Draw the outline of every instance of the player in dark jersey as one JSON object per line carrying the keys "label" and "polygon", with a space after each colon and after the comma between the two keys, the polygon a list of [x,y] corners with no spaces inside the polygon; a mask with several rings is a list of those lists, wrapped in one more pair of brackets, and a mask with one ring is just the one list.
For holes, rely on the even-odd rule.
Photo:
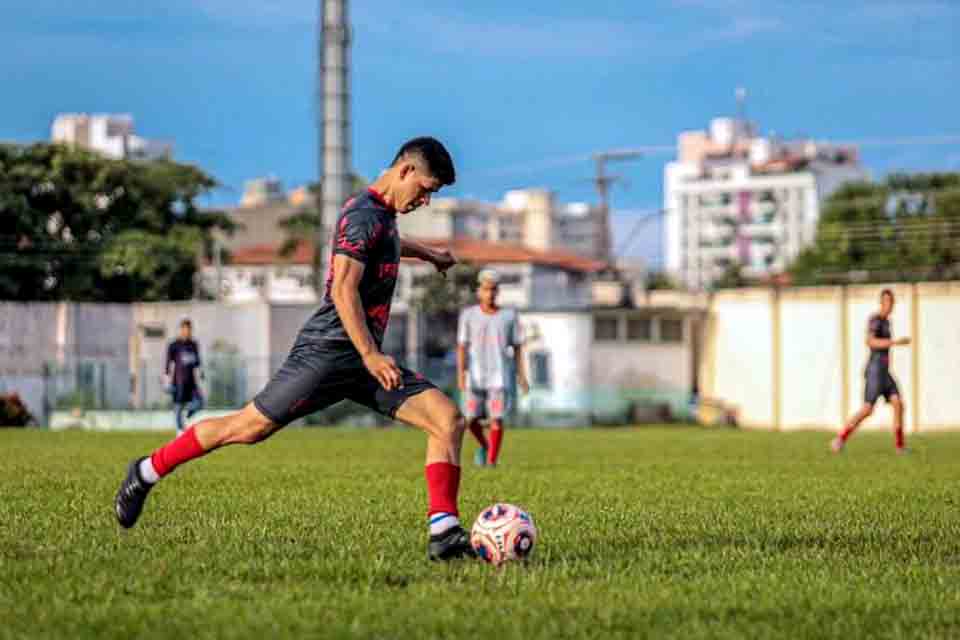
{"label": "player in dark jersey", "polygon": [[469,538],[459,522],[457,504],[460,479],[460,454],[465,424],[454,403],[422,376],[399,366],[380,349],[387,324],[401,256],[430,261],[442,274],[456,262],[448,251],[436,251],[399,237],[396,218],[429,203],[432,194],[455,181],[454,165],[444,145],[432,138],[415,138],[402,146],[389,169],[364,193],[348,202],[336,222],[332,240],[332,258],[322,305],[303,327],[288,357],[263,390],[243,410],[226,417],[201,421],[152,455],[132,462],[115,499],[115,513],[122,527],[133,527],[153,485],[180,465],[225,445],[258,443],[292,421],[347,398],[427,432],[425,473],[429,499],[428,520],[430,532],[428,555],[434,561],[473,555]]}
{"label": "player in dark jersey", "polygon": [[894,413],[895,446],[898,453],[905,452],[903,425],[904,408],[898,386],[890,371],[890,347],[910,345],[910,338],[905,337],[893,340],[889,318],[894,306],[894,293],[889,289],[885,289],[881,292],[880,311],[869,318],[867,334],[867,345],[870,349],[869,360],[865,372],[864,404],[858,412],[852,416],[831,444],[832,451],[838,453],[842,451],[846,442],[860,424],[872,414],[876,403],[881,396],[892,406]]}
{"label": "player in dark jersey", "polygon": [[180,322],[180,336],[168,345],[167,355],[164,372],[164,377],[170,390],[174,405],[177,436],[185,430],[185,420],[189,420],[193,415],[203,407],[203,399],[197,378],[201,375],[201,359],[198,345],[192,338],[192,322],[185,318]]}

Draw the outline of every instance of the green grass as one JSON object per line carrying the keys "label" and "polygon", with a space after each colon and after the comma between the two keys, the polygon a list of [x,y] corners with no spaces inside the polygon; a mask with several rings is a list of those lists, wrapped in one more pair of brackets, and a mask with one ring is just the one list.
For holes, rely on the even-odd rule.
{"label": "green grass", "polygon": [[542,533],[532,562],[499,570],[477,563],[433,565],[425,560],[425,493],[422,478],[423,436],[412,431],[290,430],[259,446],[225,450],[178,470],[153,493],[138,527],[121,533],[112,518],[112,498],[128,460],[162,442],[164,436],[0,430],[0,638],[192,638],[196,637],[545,638],[960,638],[960,435],[913,437],[914,456],[895,457],[889,435],[859,434],[842,457],[830,457],[824,433],[781,434],[653,428],[569,432],[509,431],[502,467],[492,473],[464,465],[461,510],[471,516],[493,500],[516,501],[531,510]]}

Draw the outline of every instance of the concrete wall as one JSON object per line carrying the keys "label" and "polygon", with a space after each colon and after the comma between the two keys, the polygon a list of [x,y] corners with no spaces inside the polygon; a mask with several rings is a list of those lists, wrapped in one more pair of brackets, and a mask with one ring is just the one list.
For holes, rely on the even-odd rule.
{"label": "concrete wall", "polygon": [[[723,290],[712,297],[704,338],[704,352],[700,364],[703,396],[723,400],[739,409],[741,423],[749,427],[782,429],[837,428],[863,404],[864,371],[869,352],[866,342],[867,319],[879,308],[879,294],[884,285],[785,289],[778,293],[767,289]],[[894,337],[913,337],[912,346],[892,348],[891,367],[906,407],[906,425],[909,432],[960,428],[960,394],[955,393],[960,372],[960,282],[888,285],[895,292],[896,304],[890,321]],[[881,401],[862,429],[889,430],[892,425],[892,411]]]}
{"label": "concrete wall", "polygon": [[[167,344],[177,335],[179,322],[186,317],[192,320],[194,338],[198,343],[205,366],[209,367],[218,355],[226,356],[233,354],[244,362],[243,385],[248,399],[267,383],[275,365],[271,345],[271,306],[260,302],[241,304],[219,304],[211,302],[185,302],[180,303],[144,303],[132,305],[131,310],[135,330],[132,340],[134,366],[137,377],[137,407],[150,407],[165,401],[166,397],[162,384],[162,378]],[[146,327],[163,327],[163,337],[148,337]]]}

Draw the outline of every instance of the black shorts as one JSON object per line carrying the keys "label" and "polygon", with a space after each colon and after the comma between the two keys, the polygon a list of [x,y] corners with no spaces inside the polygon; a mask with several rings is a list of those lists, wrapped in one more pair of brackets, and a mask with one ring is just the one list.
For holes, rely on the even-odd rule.
{"label": "black shorts", "polygon": [[365,406],[383,415],[394,418],[397,410],[408,398],[436,387],[421,375],[401,367],[403,388],[386,391],[367,370],[356,350],[349,344],[329,346],[319,343],[300,343],[295,346],[277,372],[253,401],[259,411],[277,425],[284,426],[297,419],[328,407],[340,401],[348,399]]}
{"label": "black shorts", "polygon": [[185,404],[193,401],[198,394],[199,390],[195,383],[184,383],[175,385],[171,389],[171,393],[172,399],[175,404]]}
{"label": "black shorts", "polygon": [[865,382],[864,401],[868,404],[875,404],[882,395],[888,403],[893,395],[899,396],[900,394],[897,384],[887,367],[871,365],[867,367],[865,374]]}

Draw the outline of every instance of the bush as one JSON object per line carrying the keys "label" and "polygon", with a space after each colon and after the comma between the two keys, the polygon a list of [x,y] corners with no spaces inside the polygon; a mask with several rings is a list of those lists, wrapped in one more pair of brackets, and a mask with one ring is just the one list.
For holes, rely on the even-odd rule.
{"label": "bush", "polygon": [[34,422],[34,418],[22,401],[17,393],[10,394],[0,394],[0,428],[5,427],[24,427]]}

